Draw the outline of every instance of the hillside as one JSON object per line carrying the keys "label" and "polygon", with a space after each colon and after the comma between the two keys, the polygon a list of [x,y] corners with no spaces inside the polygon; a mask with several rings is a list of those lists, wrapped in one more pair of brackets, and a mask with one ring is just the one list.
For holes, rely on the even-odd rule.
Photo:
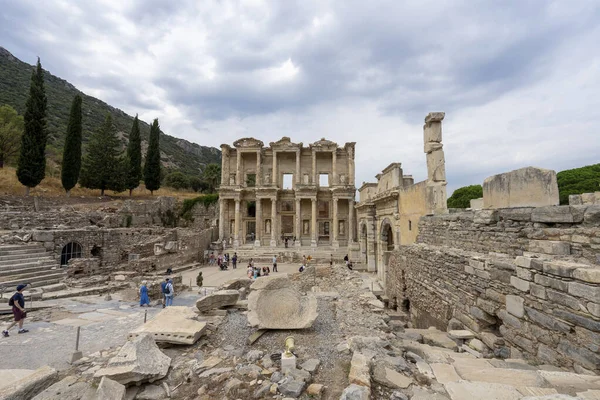
{"label": "hillside", "polygon": [[568,204],[568,196],[571,194],[575,194],[588,193],[600,191],[600,164],[596,164],[563,171],[557,173],[557,179],[561,204]]}
{"label": "hillside", "polygon": [[[112,114],[113,120],[121,137],[127,138],[131,129],[133,117],[93,97],[86,95],[75,88],[72,84],[45,71],[46,92],[48,100],[48,114],[47,123],[49,135],[49,141],[47,151],[49,158],[59,163],[62,153],[62,148],[72,100],[77,92],[82,96],[83,126],[83,135],[84,147],[89,136],[103,121],[107,112]],[[220,163],[221,153],[219,149],[203,146],[165,134],[161,132],[160,146],[162,164],[169,169],[178,169],[187,174],[198,174],[201,167],[209,163]],[[31,73],[33,66],[19,60],[4,48],[0,47],[0,104],[7,104],[15,108],[20,114],[24,113],[25,105],[29,89]],[[144,150],[147,146],[147,139],[150,127],[146,122],[139,121],[143,141],[142,146]]]}

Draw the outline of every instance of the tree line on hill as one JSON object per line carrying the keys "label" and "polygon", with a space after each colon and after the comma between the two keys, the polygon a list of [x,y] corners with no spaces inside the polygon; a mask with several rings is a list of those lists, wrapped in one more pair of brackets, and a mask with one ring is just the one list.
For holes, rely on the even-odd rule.
{"label": "tree line on hill", "polygon": [[[62,185],[68,195],[78,182],[84,188],[100,190],[102,196],[107,189],[118,193],[129,189],[129,194],[143,182],[146,188],[152,193],[160,188],[164,177],[164,185],[177,189],[189,188],[195,191],[205,191],[214,192],[220,182],[220,165],[210,164],[205,168],[202,176],[188,176],[178,171],[172,172],[163,177],[164,171],[161,167],[159,142],[160,130],[158,119],[154,119],[151,125],[148,147],[143,168],[140,130],[138,116],[134,118],[126,151],[123,155],[119,138],[110,113],[107,114],[103,123],[91,136],[87,148],[86,154],[82,158],[82,97],[76,94],[72,102],[63,151],[61,174]],[[46,146],[48,135],[46,127],[47,101],[41,64],[38,57],[37,65],[32,74],[25,112],[21,118],[11,106],[0,106],[0,168],[17,157],[17,179],[26,187],[26,195],[44,179],[46,163]]]}

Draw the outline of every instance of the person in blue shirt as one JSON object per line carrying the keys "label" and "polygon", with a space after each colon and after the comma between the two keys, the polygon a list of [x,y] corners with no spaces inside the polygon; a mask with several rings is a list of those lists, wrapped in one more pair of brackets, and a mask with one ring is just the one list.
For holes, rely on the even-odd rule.
{"label": "person in blue shirt", "polygon": [[9,303],[12,307],[14,318],[14,322],[6,329],[1,332],[4,337],[9,337],[9,330],[13,327],[18,324],[19,328],[18,334],[26,333],[29,331],[23,328],[23,324],[26,317],[25,304],[25,300],[23,295],[23,291],[27,285],[25,284],[21,284],[17,286],[17,292],[10,298]]}
{"label": "person in blue shirt", "polygon": [[150,306],[150,302],[148,294],[147,281],[143,280],[140,289],[140,307],[144,306],[145,305]]}

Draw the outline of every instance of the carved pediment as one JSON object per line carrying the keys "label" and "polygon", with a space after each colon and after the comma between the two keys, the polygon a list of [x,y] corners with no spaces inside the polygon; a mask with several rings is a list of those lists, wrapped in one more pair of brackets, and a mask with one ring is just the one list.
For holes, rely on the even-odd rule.
{"label": "carved pediment", "polygon": [[270,144],[271,148],[279,150],[282,149],[295,149],[302,148],[302,143],[293,143],[289,137],[282,137],[281,139],[275,142],[270,142]]}
{"label": "carved pediment", "polygon": [[264,144],[263,142],[254,138],[244,138],[236,140],[232,145],[236,148],[261,148],[265,145]]}
{"label": "carved pediment", "polygon": [[321,138],[321,140],[315,142],[310,145],[310,148],[314,148],[317,150],[333,150],[337,149],[338,145],[334,142],[329,140],[324,139],[326,138]]}

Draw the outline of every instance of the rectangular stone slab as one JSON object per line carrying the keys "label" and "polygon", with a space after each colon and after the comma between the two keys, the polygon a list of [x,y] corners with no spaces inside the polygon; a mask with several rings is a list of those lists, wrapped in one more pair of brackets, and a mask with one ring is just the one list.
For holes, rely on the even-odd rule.
{"label": "rectangular stone slab", "polygon": [[175,306],[173,307],[168,307],[159,313],[156,317],[129,333],[129,339],[145,334],[151,334],[156,342],[161,342],[190,345],[195,343],[202,335],[207,327],[207,323],[197,321],[193,319],[196,315],[192,308]]}

